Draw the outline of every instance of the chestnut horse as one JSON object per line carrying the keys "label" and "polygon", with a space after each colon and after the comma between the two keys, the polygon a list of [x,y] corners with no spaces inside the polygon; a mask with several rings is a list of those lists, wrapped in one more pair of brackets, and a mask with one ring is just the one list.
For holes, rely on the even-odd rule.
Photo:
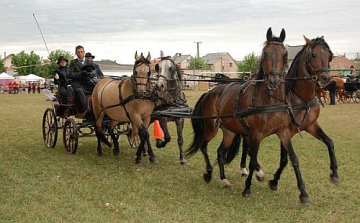
{"label": "chestnut horse", "polygon": [[[331,181],[336,184],[338,183],[337,163],[335,155],[333,142],[324,132],[317,121],[320,111],[320,105],[316,101],[316,91],[317,83],[324,88],[328,82],[329,74],[329,64],[332,59],[332,53],[328,45],[322,37],[311,40],[305,38],[306,44],[302,50],[297,54],[292,65],[289,70],[286,85],[286,99],[288,103],[292,105],[292,115],[284,117],[284,122],[291,123],[288,127],[290,136],[291,137],[299,131],[305,130],[316,138],[323,142],[327,146],[330,159],[330,168],[332,172],[330,176]],[[305,187],[302,181],[298,163],[295,153],[292,148],[291,143],[287,142],[287,146],[282,139],[281,146],[281,155],[280,166],[274,176],[274,180],[270,180],[269,185],[271,189],[276,190],[281,174],[287,163],[287,156],[288,152],[293,165],[298,181],[298,186],[301,192],[300,199],[305,204],[309,204],[310,201],[306,192]],[[247,143],[244,142],[242,159],[241,162],[243,166],[245,164],[246,154],[248,150]],[[259,168],[258,163],[252,163],[255,167]]]}
{"label": "chestnut horse", "polygon": [[106,115],[111,120],[108,127],[114,143],[114,155],[119,155],[119,150],[118,143],[116,138],[114,138],[113,130],[117,124],[131,123],[134,132],[138,132],[141,141],[136,154],[136,161],[137,163],[141,162],[142,153],[145,143],[147,144],[149,156],[149,160],[154,163],[158,162],[157,158],[152,150],[149,138],[148,127],[150,123],[151,115],[155,106],[155,104],[152,98],[152,93],[150,87],[150,75],[151,71],[150,66],[150,61],[151,57],[150,52],[146,58],[141,54],[139,57],[136,51],[135,56],[135,63],[132,76],[124,79],[120,79],[104,78],[97,83],[92,94],[92,104],[96,122],[95,125],[95,130],[98,141],[97,150],[100,157],[102,154],[101,141],[111,147],[111,143],[106,138],[102,130],[103,119]]}
{"label": "chestnut horse", "polygon": [[[242,135],[251,135],[255,138],[252,143],[254,148],[264,138],[268,135],[274,133],[274,125],[281,125],[282,119],[276,111],[280,109],[280,115],[286,109],[285,98],[284,72],[287,61],[287,52],[284,46],[283,42],[285,38],[285,32],[283,29],[279,38],[273,36],[271,28],[269,28],[266,35],[267,40],[263,49],[259,71],[255,79],[250,80],[243,85],[239,83],[235,83],[227,85],[219,85],[207,93],[202,95],[195,105],[191,120],[194,131],[194,138],[192,143],[187,151],[187,156],[192,155],[200,149],[205,159],[206,165],[206,172],[203,179],[207,182],[211,181],[212,167],[207,152],[207,145],[216,135],[220,124],[224,134],[224,138],[217,152],[220,171],[220,178],[225,187],[231,185],[226,179],[222,159],[228,159],[235,154],[227,153],[222,148],[236,147],[240,142],[240,137],[226,130],[233,126],[232,131]],[[259,108],[264,110],[259,113]],[[222,158],[225,153],[227,158]]]}

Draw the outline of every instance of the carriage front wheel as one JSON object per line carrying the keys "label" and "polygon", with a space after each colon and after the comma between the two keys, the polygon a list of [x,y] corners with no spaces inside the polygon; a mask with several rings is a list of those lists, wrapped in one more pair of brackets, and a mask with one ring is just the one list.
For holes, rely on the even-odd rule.
{"label": "carriage front wheel", "polygon": [[132,146],[134,148],[138,148],[138,147],[140,144],[140,138],[137,132],[134,132],[131,126],[127,124],[125,124],[129,126],[128,127],[129,131],[127,135],[128,141],[131,147]]}
{"label": "carriage front wheel", "polygon": [[58,129],[57,118],[52,108],[47,108],[44,113],[42,123],[42,127],[43,139],[46,147],[49,148],[54,148],[56,145],[58,134]]}
{"label": "carriage front wheel", "polygon": [[63,144],[66,152],[70,154],[75,154],[77,150],[78,142],[78,134],[76,122],[72,118],[68,118],[65,122],[64,124],[63,135]]}

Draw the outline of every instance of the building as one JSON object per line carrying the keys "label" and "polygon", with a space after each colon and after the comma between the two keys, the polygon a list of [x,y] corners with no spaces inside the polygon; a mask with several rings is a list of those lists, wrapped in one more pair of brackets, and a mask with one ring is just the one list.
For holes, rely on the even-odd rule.
{"label": "building", "polygon": [[357,61],[354,61],[347,58],[343,55],[344,56],[334,56],[330,64],[331,71],[333,76],[346,76],[350,74],[350,66],[355,66],[353,67],[357,68]]}
{"label": "building", "polygon": [[172,57],[174,58],[172,58],[175,63],[175,64],[179,65],[181,69],[187,69],[188,65],[189,67],[190,61],[193,57],[190,55],[182,55],[181,53],[177,53]]}
{"label": "building", "polygon": [[228,77],[233,78],[237,78],[238,74],[238,69],[236,61],[232,58],[230,54],[226,52],[223,52],[219,53],[210,53],[202,57],[202,58],[208,66],[208,69],[213,73],[223,73],[227,75]]}
{"label": "building", "polygon": [[108,60],[102,60],[100,61],[94,61],[94,63],[98,64],[104,75],[105,76],[120,76],[118,77],[125,76],[131,76],[133,73],[133,66],[135,65],[125,64],[119,64],[114,61]]}

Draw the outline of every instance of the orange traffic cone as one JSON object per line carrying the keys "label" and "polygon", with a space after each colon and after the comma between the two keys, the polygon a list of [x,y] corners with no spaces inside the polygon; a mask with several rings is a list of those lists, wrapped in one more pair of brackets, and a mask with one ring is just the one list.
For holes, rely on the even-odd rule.
{"label": "orange traffic cone", "polygon": [[154,123],[154,133],[153,137],[157,139],[158,138],[162,138],[164,137],[164,133],[162,129],[161,128],[160,124],[158,120],[155,120]]}

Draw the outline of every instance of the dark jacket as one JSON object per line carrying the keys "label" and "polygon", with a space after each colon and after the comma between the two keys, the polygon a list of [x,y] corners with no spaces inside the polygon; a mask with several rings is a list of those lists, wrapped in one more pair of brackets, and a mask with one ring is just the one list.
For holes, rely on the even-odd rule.
{"label": "dark jacket", "polygon": [[94,88],[94,83],[89,79],[96,76],[96,75],[95,71],[94,70],[90,76],[90,77],[84,74],[82,70],[83,66],[88,65],[93,65],[95,64],[91,61],[86,59],[84,59],[84,65],[78,60],[80,59],[75,59],[70,61],[69,69],[68,78],[72,80],[71,83],[73,84],[71,84],[74,88],[81,87],[85,89],[93,91],[92,90],[93,86]]}
{"label": "dark jacket", "polygon": [[67,67],[60,67],[54,71],[56,72],[54,73],[58,74],[59,78],[60,79],[55,79],[55,76],[54,79],[54,84],[59,85],[59,87],[66,87],[67,83],[67,77],[69,72],[69,68]]}

